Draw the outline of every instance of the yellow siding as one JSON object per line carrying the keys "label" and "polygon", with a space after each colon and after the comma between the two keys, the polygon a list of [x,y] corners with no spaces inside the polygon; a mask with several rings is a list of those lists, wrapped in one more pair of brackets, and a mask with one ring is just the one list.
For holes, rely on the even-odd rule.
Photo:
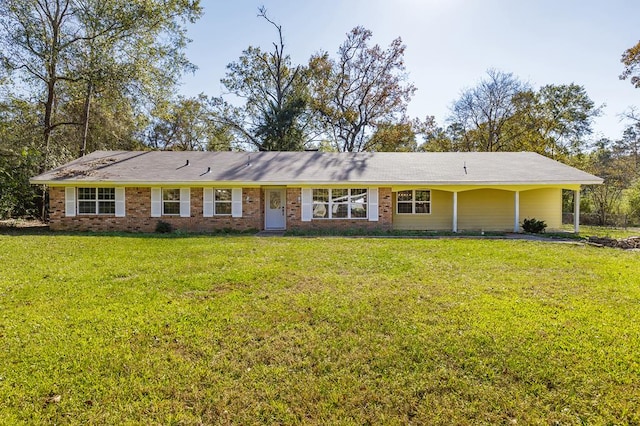
{"label": "yellow siding", "polygon": [[393,229],[404,230],[445,230],[450,231],[452,228],[453,206],[453,196],[451,192],[431,190],[431,213],[422,215],[408,214],[397,214],[396,203],[396,192],[393,193]]}
{"label": "yellow siding", "polygon": [[558,188],[546,188],[536,190],[524,191],[520,193],[520,224],[526,218],[535,218],[546,222],[548,230],[556,230],[561,228],[562,220],[562,190]]}
{"label": "yellow siding", "polygon": [[[458,231],[482,230],[489,231],[513,231],[515,218],[515,191],[487,188],[458,192]],[[397,215],[396,210],[396,192],[393,192],[393,229],[404,230],[431,230],[448,231],[452,230],[453,212],[453,193],[446,191],[431,189],[432,202],[430,215]],[[519,224],[526,218],[535,218],[546,222],[549,230],[561,228],[562,214],[562,189],[557,187],[539,189],[521,190],[519,196]]]}
{"label": "yellow siding", "polygon": [[462,231],[469,230],[504,231],[513,231],[514,227],[515,201],[515,193],[511,191],[506,191],[491,189],[481,189],[477,190],[467,191],[458,193],[458,230]]}

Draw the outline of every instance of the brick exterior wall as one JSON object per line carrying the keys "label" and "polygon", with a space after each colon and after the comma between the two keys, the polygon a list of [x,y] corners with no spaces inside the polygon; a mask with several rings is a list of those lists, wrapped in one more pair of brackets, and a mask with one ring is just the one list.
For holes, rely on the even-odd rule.
{"label": "brick exterior wall", "polygon": [[[77,215],[73,217],[65,217],[65,188],[52,186],[49,190],[50,198],[50,229],[60,231],[107,231],[154,232],[158,221],[168,222],[176,229],[191,232],[209,232],[226,229],[243,230],[264,230],[264,217],[265,203],[262,188],[243,188],[242,207],[243,218],[235,218],[228,216],[203,217],[203,188],[191,188],[190,195],[191,204],[190,217],[186,218],[173,216],[151,217],[151,189],[147,187],[126,187],[125,192],[125,217],[117,217],[110,215]],[[379,188],[379,222],[371,222],[365,219],[350,220],[346,219],[314,220],[307,222],[301,222],[301,188],[287,188],[286,193],[286,229],[380,229],[387,230],[392,228],[392,199],[391,188]]]}
{"label": "brick exterior wall", "polygon": [[372,222],[366,219],[318,219],[305,222],[301,221],[301,199],[302,193],[301,188],[287,188],[287,210],[286,226],[289,230],[293,229],[308,230],[314,229],[329,230],[342,230],[353,229],[372,230],[376,229],[385,230],[390,230],[392,227],[392,195],[391,188],[378,188],[378,222]]}
{"label": "brick exterior wall", "polygon": [[151,190],[147,187],[126,187],[125,192],[125,201],[126,217],[117,217],[110,215],[78,215],[74,217],[65,217],[65,192],[63,187],[50,187],[50,229],[61,231],[117,231],[140,232],[154,232],[158,222],[163,221],[171,224],[176,229],[192,232],[210,232],[218,230],[229,229],[241,230],[262,229],[264,220],[260,188],[244,188],[242,200],[243,210],[241,219],[228,216],[203,217],[203,188],[191,188],[190,195],[191,204],[189,217],[164,216],[160,217],[151,217]]}

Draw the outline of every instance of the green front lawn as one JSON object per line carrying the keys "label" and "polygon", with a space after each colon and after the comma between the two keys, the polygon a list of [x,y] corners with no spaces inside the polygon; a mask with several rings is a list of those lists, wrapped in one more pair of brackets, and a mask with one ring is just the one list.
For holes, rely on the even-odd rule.
{"label": "green front lawn", "polygon": [[0,240],[0,424],[116,424],[123,423],[168,424],[228,423],[417,424],[639,424],[640,418],[640,253],[561,243],[466,239],[434,240],[346,238],[284,238],[177,236],[4,235]]}

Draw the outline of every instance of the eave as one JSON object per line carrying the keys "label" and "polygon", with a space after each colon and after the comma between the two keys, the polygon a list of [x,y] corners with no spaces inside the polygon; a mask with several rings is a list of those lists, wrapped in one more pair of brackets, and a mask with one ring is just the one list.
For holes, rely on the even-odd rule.
{"label": "eave", "polygon": [[560,187],[564,188],[585,185],[593,185],[602,184],[604,180],[560,181],[477,181],[473,182],[465,181],[302,181],[298,182],[284,181],[205,181],[201,180],[193,181],[146,181],[124,180],[42,180],[30,179],[31,184],[63,187],[68,186],[108,186],[147,187],[169,186],[174,187],[206,187],[214,185],[224,185],[230,187],[251,187],[274,186],[301,187],[334,187],[341,186],[392,187],[396,188],[407,187],[425,187],[447,189],[465,190],[477,188],[496,187]]}

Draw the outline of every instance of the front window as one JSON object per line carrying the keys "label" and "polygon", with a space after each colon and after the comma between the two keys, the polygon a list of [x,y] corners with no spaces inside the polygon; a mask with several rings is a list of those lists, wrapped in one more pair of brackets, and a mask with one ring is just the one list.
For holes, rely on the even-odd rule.
{"label": "front window", "polygon": [[180,189],[163,189],[162,192],[163,201],[162,204],[162,215],[180,215]]}
{"label": "front window", "polygon": [[115,188],[78,188],[78,214],[115,214]]}
{"label": "front window", "polygon": [[334,189],[313,189],[313,218],[339,219],[355,219],[367,217],[367,189],[359,189],[338,188]]}
{"label": "front window", "polygon": [[231,189],[214,189],[214,215],[231,215],[232,211],[232,193]]}
{"label": "front window", "polygon": [[417,190],[406,190],[397,192],[396,205],[397,214],[429,214],[431,211],[431,203],[430,190],[422,189]]}

